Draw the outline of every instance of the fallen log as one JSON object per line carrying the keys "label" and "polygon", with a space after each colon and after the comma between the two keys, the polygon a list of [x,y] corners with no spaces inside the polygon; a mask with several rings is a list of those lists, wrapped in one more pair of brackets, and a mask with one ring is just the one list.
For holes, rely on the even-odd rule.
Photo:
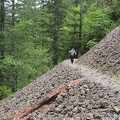
{"label": "fallen log", "polygon": [[28,108],[27,108],[20,113],[18,113],[3,120],[21,120],[30,113],[32,113],[34,110],[39,109],[41,108],[41,110],[43,106],[48,105],[48,106],[54,102],[58,96],[59,95],[63,92],[68,88],[80,83],[84,81],[84,79],[76,79],[78,80],[74,80],[69,83],[65,85],[60,87],[59,89],[55,90],[54,91],[49,93],[45,96],[44,97],[39,99],[37,103],[36,103],[32,106]]}

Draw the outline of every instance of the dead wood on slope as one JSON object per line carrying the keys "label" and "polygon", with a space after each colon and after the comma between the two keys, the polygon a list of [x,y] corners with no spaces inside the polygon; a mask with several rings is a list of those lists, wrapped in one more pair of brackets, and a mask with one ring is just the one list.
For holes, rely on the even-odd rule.
{"label": "dead wood on slope", "polygon": [[32,106],[28,108],[27,108],[24,110],[22,111],[24,112],[18,113],[5,119],[3,120],[23,120],[23,118],[29,114],[30,113],[31,113],[37,109],[42,109],[46,107],[46,106],[49,107],[49,105],[53,103],[59,95],[63,92],[68,88],[80,83],[84,81],[83,79],[76,79],[78,80],[74,80],[67,84],[63,86],[56,90],[54,90],[54,91],[49,93],[45,96],[44,97],[39,99],[37,103],[36,103]]}

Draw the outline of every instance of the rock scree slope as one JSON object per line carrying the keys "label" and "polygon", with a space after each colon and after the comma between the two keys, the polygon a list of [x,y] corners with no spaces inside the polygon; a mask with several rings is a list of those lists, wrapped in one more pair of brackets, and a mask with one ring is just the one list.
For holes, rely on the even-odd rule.
{"label": "rock scree slope", "polygon": [[120,76],[120,26],[119,26],[116,28],[106,36],[96,45],[94,47],[81,57],[80,56],[79,60],[81,63],[92,65],[91,66],[96,68],[104,72],[112,75],[116,75]]}
{"label": "rock scree slope", "polygon": [[[106,73],[108,72],[114,74],[119,74],[119,70],[120,66],[119,62],[120,56],[119,48],[120,44],[120,39],[118,39],[120,35],[120,27],[118,27],[109,34],[97,45],[87,53],[78,60],[81,61],[80,64],[71,64],[69,60],[66,60],[61,63],[57,65],[52,69],[30,84],[14,94],[0,101],[0,120],[120,120],[120,81],[113,78]],[[95,67],[105,71],[105,74],[96,69],[91,69],[88,65],[92,65]],[[106,51],[104,52],[102,57],[102,51]],[[110,64],[111,60],[113,62]],[[113,56],[113,58],[110,57]],[[105,67],[103,67],[106,66],[106,70]]]}

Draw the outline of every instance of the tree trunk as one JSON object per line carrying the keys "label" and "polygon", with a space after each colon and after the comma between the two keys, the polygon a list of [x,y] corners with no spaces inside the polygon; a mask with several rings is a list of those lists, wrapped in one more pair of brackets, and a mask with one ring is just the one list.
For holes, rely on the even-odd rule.
{"label": "tree trunk", "polygon": [[[103,30],[104,22],[104,15],[103,16],[103,23],[102,21],[103,25],[101,31],[102,29],[102,33],[101,38],[105,37],[104,36],[104,28]],[[102,13],[104,14],[104,4],[104,0],[102,0]]]}
{"label": "tree trunk", "polygon": [[82,35],[82,0],[80,0],[80,19],[79,32],[79,37],[78,50],[78,57],[82,56],[81,55],[81,47]]}
{"label": "tree trunk", "polygon": [[[3,34],[4,24],[4,0],[0,0],[0,6],[1,4],[0,9],[0,60],[3,60],[4,58],[4,43],[3,45],[4,38]],[[0,82],[3,82],[4,78],[4,76],[3,76],[1,68],[0,69]]]}
{"label": "tree trunk", "polygon": [[12,24],[14,27],[15,23],[15,0],[12,0]]}
{"label": "tree trunk", "polygon": [[57,8],[58,4],[57,6],[57,1],[55,1],[55,9],[54,14],[55,12],[54,17],[54,25],[55,29],[54,27],[53,38],[53,64],[56,65],[57,65],[58,61],[58,6]]}

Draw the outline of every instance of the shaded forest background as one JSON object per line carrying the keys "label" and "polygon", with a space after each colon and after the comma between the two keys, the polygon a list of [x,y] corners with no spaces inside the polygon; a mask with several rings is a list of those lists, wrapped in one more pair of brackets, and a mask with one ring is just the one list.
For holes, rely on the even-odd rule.
{"label": "shaded forest background", "polygon": [[0,100],[10,95],[28,84],[35,79],[40,76],[60,62],[64,60],[69,58],[68,52],[73,46],[77,52],[76,59],[85,53],[92,47],[96,44],[114,28],[119,25],[120,21],[120,0],[83,0],[24,0],[0,0]]}

